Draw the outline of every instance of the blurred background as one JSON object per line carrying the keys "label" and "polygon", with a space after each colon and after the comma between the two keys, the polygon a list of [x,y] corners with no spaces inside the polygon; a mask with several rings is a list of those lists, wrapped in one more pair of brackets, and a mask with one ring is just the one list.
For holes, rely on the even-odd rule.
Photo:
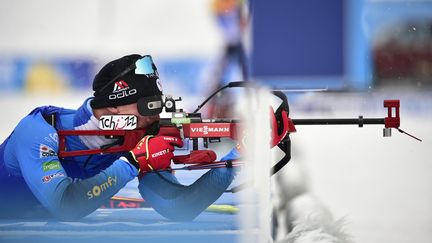
{"label": "blurred background", "polygon": [[[144,0],[87,0],[69,1],[61,0],[15,1],[0,0],[0,104],[2,111],[0,138],[5,139],[20,119],[36,106],[49,104],[71,108],[78,107],[85,98],[92,95],[91,86],[93,77],[105,63],[125,55],[135,53],[153,55],[161,77],[165,93],[186,97],[183,107],[189,112],[215,88],[227,82],[244,79],[260,82],[277,89],[326,89],[320,92],[288,93],[292,118],[319,117],[385,117],[387,112],[382,105],[384,99],[401,99],[401,128],[423,139],[422,144],[394,130],[392,138],[382,138],[382,127],[374,126],[359,129],[355,127],[299,127],[297,133],[292,136],[293,146],[292,163],[304,163],[308,169],[310,188],[337,217],[346,217],[348,231],[356,242],[429,242],[432,237],[432,165],[430,148],[432,144],[432,0],[364,0],[242,1],[239,9],[229,13],[237,1],[187,0],[178,1],[172,0],[156,1]],[[209,108],[208,115],[221,116],[220,110]],[[232,103],[216,103],[211,107],[223,107]]]}

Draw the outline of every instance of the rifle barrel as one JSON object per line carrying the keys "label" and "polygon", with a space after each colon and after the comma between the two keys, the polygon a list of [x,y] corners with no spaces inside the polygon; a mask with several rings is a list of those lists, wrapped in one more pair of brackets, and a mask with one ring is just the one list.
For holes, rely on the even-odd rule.
{"label": "rifle barrel", "polygon": [[293,123],[296,125],[359,125],[360,127],[364,125],[365,124],[372,125],[385,124],[385,119],[383,118],[364,118],[360,116],[359,118],[327,118],[321,119],[323,118],[317,119],[292,119]]}

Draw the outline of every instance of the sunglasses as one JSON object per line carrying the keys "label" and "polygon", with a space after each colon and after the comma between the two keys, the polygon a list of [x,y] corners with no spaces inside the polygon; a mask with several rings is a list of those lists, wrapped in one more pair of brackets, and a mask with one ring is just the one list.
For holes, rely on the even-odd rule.
{"label": "sunglasses", "polygon": [[[156,115],[161,113],[163,108],[163,101],[162,96],[158,96],[142,97],[137,102],[138,111],[141,115],[146,116]],[[145,55],[140,59],[135,62],[135,74],[143,74],[149,77],[154,77],[158,78],[159,76],[155,65],[150,55]],[[159,80],[155,81],[159,83]]]}

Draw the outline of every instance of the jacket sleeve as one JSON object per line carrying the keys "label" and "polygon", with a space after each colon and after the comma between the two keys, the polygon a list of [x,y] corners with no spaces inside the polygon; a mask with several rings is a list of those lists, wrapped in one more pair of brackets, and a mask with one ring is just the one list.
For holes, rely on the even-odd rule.
{"label": "jacket sleeve", "polygon": [[[208,171],[192,184],[188,186],[181,185],[173,174],[166,172],[159,172],[166,180],[165,180],[155,173],[147,173],[139,182],[139,190],[141,195],[158,213],[167,218],[179,221],[187,221],[192,220],[220,197],[232,182],[238,170],[234,168],[216,168]],[[235,159],[238,153],[232,151],[222,160]]]}
{"label": "jacket sleeve", "polygon": [[21,173],[30,190],[41,203],[46,208],[58,218],[68,220],[81,218],[91,213],[99,207],[105,201],[114,195],[131,180],[135,178],[138,172],[135,167],[127,162],[120,159],[113,162],[113,164],[98,174],[88,179],[74,180],[68,176],[66,171],[63,168],[57,156],[58,146],[58,141],[55,141],[56,130],[45,122],[41,116],[36,114],[24,118],[18,125],[11,137],[10,151],[19,163]]}

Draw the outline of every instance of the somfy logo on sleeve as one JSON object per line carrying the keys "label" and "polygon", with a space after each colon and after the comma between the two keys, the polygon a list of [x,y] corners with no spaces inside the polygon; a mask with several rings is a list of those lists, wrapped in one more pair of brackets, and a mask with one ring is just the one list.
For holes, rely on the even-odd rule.
{"label": "somfy logo on sleeve", "polygon": [[101,184],[99,185],[94,185],[92,189],[91,190],[87,192],[88,199],[92,199],[92,198],[100,196],[100,195],[111,187],[116,185],[117,183],[117,176],[108,176],[107,180]]}

